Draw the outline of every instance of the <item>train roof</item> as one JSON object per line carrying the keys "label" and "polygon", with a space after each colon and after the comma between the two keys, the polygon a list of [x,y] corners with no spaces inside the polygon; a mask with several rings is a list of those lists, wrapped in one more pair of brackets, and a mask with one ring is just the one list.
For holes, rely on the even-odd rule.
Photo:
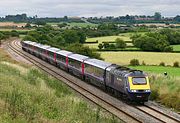
{"label": "train roof", "polygon": [[45,49],[51,48],[51,47],[47,45],[43,45],[38,48]]}
{"label": "train roof", "polygon": [[90,57],[88,57],[83,55],[77,54],[73,54],[68,57],[69,58],[76,60],[81,61],[81,62],[86,59]]}
{"label": "train roof", "polygon": [[37,44],[37,42],[27,41],[22,41],[27,44],[33,45]]}
{"label": "train roof", "polygon": [[46,49],[51,52],[57,52],[61,50],[58,48],[51,47],[51,48]]}
{"label": "train roof", "polygon": [[87,64],[92,65],[102,69],[106,69],[107,67],[112,65],[112,64],[101,60],[95,59],[89,59],[84,62]]}
{"label": "train roof", "polygon": [[61,50],[56,53],[63,56],[71,55],[69,54],[74,54],[72,52],[64,50]]}
{"label": "train roof", "polygon": [[23,41],[23,42],[28,44],[32,42],[33,41]]}
{"label": "train roof", "polygon": [[125,75],[130,76],[144,76],[147,74],[144,74],[144,72],[140,70],[133,69],[126,67],[117,65],[113,65],[109,67],[108,66],[107,71],[109,71],[114,74],[120,76],[118,75],[123,76],[127,76]]}

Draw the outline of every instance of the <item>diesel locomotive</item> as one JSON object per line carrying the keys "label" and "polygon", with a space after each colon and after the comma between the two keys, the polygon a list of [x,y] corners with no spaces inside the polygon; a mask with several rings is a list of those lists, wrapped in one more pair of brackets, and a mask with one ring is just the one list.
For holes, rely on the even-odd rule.
{"label": "diesel locomotive", "polygon": [[107,91],[110,91],[117,95],[118,94],[122,94],[127,96],[129,100],[140,102],[147,102],[151,92],[150,87],[148,76],[143,71],[132,69],[114,64],[109,63],[101,60],[91,58],[87,56],[82,55],[73,53],[65,50],[60,50],[60,49],[30,41],[23,41],[21,42],[22,46],[22,49],[27,52],[40,58],[43,60],[48,62],[82,79],[85,81],[97,86]]}

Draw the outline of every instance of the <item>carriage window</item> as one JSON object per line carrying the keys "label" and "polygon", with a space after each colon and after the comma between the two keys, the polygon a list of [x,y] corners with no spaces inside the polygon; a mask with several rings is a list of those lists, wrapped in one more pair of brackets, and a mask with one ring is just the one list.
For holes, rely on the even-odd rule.
{"label": "carriage window", "polygon": [[65,56],[57,55],[57,60],[60,61],[64,62],[65,64],[66,60],[66,57]]}
{"label": "carriage window", "polygon": [[69,59],[69,64],[77,68],[78,69],[82,68],[81,67],[81,63],[82,62],[71,59]]}
{"label": "carriage window", "polygon": [[90,65],[85,64],[85,71],[88,73],[93,74],[98,77],[102,77],[104,74],[104,70],[101,69]]}

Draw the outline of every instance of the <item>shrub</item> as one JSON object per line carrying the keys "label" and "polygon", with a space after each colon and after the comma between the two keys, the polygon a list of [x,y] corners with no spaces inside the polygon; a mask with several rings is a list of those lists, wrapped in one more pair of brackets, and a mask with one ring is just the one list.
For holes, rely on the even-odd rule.
{"label": "shrub", "polygon": [[166,63],[162,62],[158,65],[161,66],[165,66],[165,64]]}
{"label": "shrub", "polygon": [[109,48],[109,45],[111,45],[107,42],[104,43],[104,47],[105,49]]}
{"label": "shrub", "polygon": [[126,48],[127,45],[126,44],[122,39],[118,38],[114,41],[116,42],[116,47],[119,48]]}
{"label": "shrub", "polygon": [[103,48],[103,44],[100,43],[98,46],[99,49],[101,50]]}
{"label": "shrub", "polygon": [[145,67],[146,64],[143,60],[142,65],[144,65]]}
{"label": "shrub", "polygon": [[175,61],[177,62],[174,62],[173,67],[179,67],[179,62]]}
{"label": "shrub", "polygon": [[139,63],[139,60],[137,59],[133,59],[130,61],[130,65],[135,66],[141,65]]}

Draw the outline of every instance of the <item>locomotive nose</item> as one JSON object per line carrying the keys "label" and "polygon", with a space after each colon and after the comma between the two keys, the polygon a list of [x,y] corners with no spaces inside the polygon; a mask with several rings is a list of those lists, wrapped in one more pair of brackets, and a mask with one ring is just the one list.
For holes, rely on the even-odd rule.
{"label": "locomotive nose", "polygon": [[148,77],[129,77],[128,79],[129,83],[129,87],[128,94],[131,100],[138,101],[148,101],[148,99],[151,93],[149,82],[149,81]]}

